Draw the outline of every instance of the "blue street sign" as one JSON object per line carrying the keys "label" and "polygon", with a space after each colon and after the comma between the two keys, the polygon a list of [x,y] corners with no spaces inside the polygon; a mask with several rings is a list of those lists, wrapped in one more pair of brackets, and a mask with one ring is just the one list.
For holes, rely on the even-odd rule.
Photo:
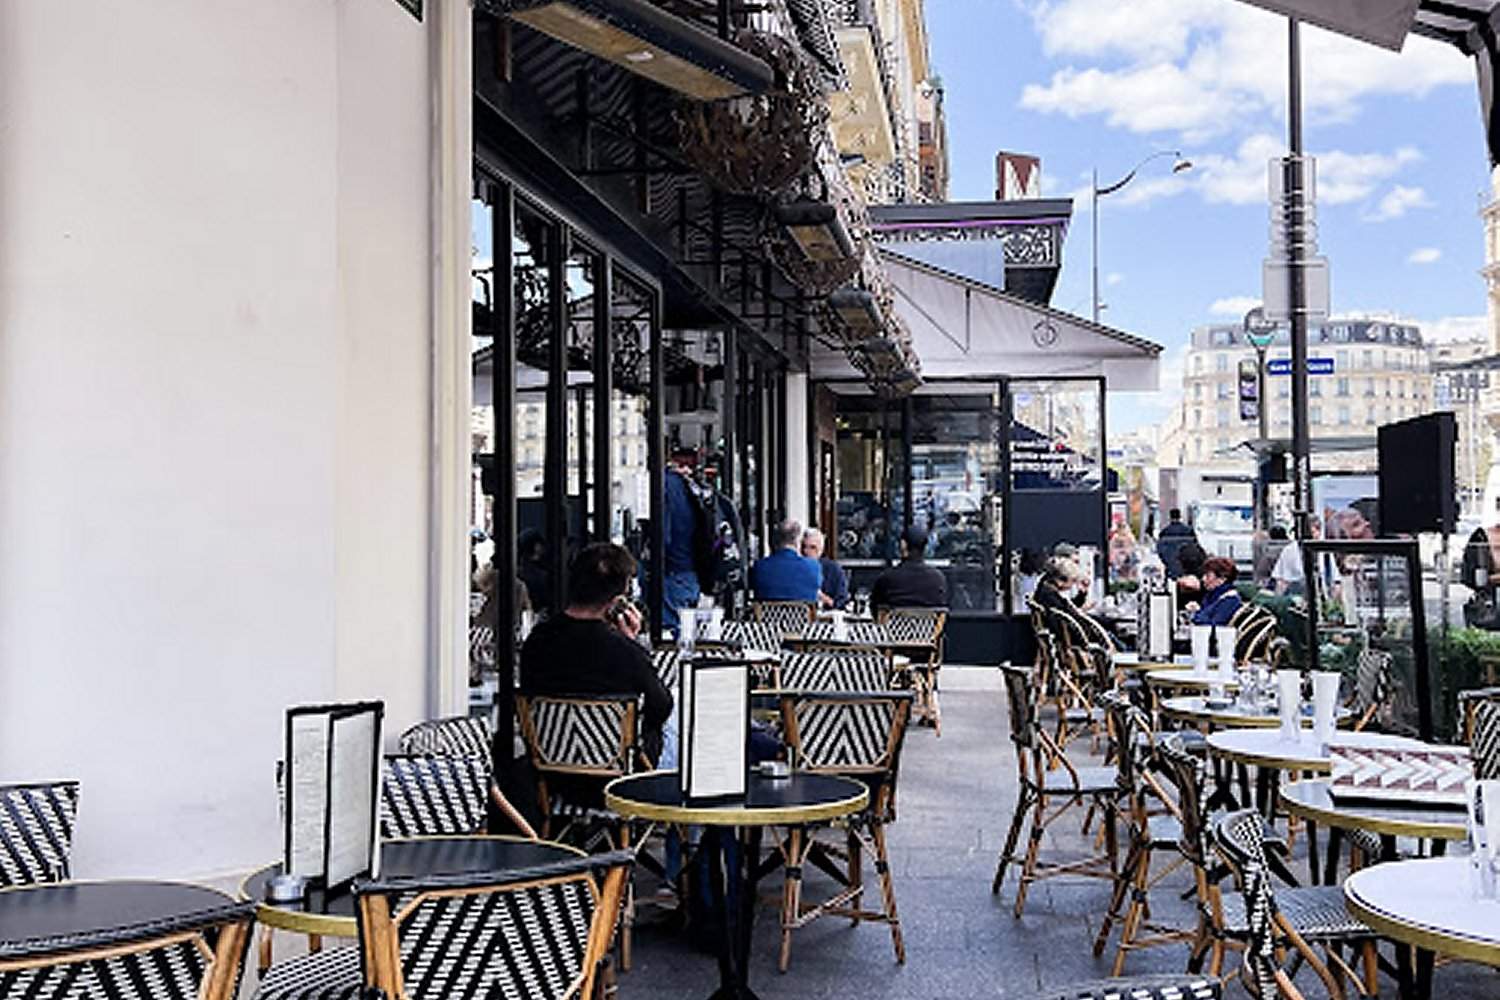
{"label": "blue street sign", "polygon": [[[1334,358],[1308,358],[1307,363],[1307,371],[1309,375],[1321,375],[1334,374]],[[1291,374],[1291,361],[1287,359],[1273,359],[1267,362],[1267,371],[1269,375],[1283,376]]]}

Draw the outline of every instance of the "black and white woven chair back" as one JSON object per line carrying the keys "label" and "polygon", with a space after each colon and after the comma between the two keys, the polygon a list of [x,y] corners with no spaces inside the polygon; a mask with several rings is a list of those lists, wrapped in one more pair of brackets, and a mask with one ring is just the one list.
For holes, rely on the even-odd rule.
{"label": "black and white woven chair back", "polygon": [[1028,1000],[1219,1000],[1223,996],[1222,985],[1217,979],[1205,976],[1152,976],[1138,979],[1119,979],[1101,980],[1054,988],[1035,995]]}
{"label": "black and white woven chair back", "polygon": [[[65,943],[67,950],[59,951],[55,942],[47,942],[51,954],[31,958],[22,953],[0,957],[0,996],[12,1000],[217,1000],[232,1000],[237,990],[240,971],[256,904],[248,902],[228,905],[184,919],[154,923],[150,926],[125,926],[81,936]],[[209,990],[208,982],[217,962],[233,965],[217,989]],[[233,926],[237,943],[225,937]]]}
{"label": "black and white woven chair back", "polygon": [[523,716],[522,726],[535,757],[534,763],[540,768],[604,775],[623,775],[631,769],[630,755],[636,744],[634,696],[534,696],[518,696],[517,705]]}
{"label": "black and white woven chair back", "polygon": [[1473,706],[1473,725],[1470,745],[1475,777],[1480,780],[1491,780],[1500,779],[1500,701],[1481,701]]}
{"label": "black and white woven chair back", "polygon": [[895,768],[909,713],[911,696],[908,692],[872,693],[789,695],[784,701],[784,711],[790,710],[786,731],[797,757],[798,765],[806,770],[851,773],[890,772]]}
{"label": "black and white woven chair back", "polygon": [[70,877],[70,856],[79,795],[78,782],[61,782],[0,785],[0,887],[63,881]]}
{"label": "black and white woven chair back", "polygon": [[1153,751],[1151,722],[1149,717],[1122,693],[1115,691],[1104,691],[1097,696],[1096,701],[1107,713],[1117,746],[1117,762],[1121,787],[1133,795],[1141,791]]}
{"label": "black and white woven chair back", "polygon": [[889,662],[883,654],[875,651],[853,650],[849,651],[791,653],[784,655],[780,667],[780,686],[785,691],[833,691],[854,692],[886,690],[891,687],[891,671]]}
{"label": "black and white woven chair back", "polygon": [[1390,653],[1367,647],[1359,655],[1356,666],[1356,710],[1361,715],[1373,708],[1377,713],[1377,722],[1380,710],[1387,705],[1391,697],[1392,665],[1393,659]]}
{"label": "black and white woven chair back", "polygon": [[1265,660],[1268,646],[1276,634],[1277,628],[1274,617],[1263,615],[1255,615],[1248,618],[1245,624],[1238,629],[1237,633],[1235,657],[1237,663]]}
{"label": "black and white woven chair back", "polygon": [[781,636],[801,636],[815,618],[815,606],[812,602],[790,601],[753,601],[752,606],[754,621],[773,626]]}
{"label": "black and white woven chair back", "polygon": [[1187,749],[1181,736],[1175,734],[1162,740],[1157,747],[1157,758],[1177,791],[1181,826],[1179,849],[1190,863],[1200,868],[1207,868],[1212,857],[1206,795],[1207,773],[1205,760]]}
{"label": "black and white woven chair back", "polygon": [[486,758],[437,756],[398,756],[385,759],[381,795],[380,827],[382,836],[388,838],[427,836],[470,835],[483,831],[486,824],[486,810],[490,768]]}
{"label": "black and white woven chair back", "polygon": [[1037,709],[1031,668],[1007,665],[1000,668],[1006,689],[1011,738],[1018,748],[1031,749],[1036,747]]}
{"label": "black and white woven chair back", "polygon": [[1229,813],[1220,819],[1215,829],[1215,840],[1239,873],[1249,930],[1246,948],[1246,964],[1257,986],[1258,995],[1267,999],[1278,996],[1276,977],[1275,903],[1264,845],[1264,821],[1258,810],[1247,809]]}
{"label": "black and white woven chair back", "polygon": [[[614,918],[600,909],[601,872],[628,867],[634,858],[627,852],[616,852],[534,869],[508,873],[356,885],[357,896],[382,895],[400,911],[392,913],[399,949],[404,1000],[446,1000],[465,997],[480,1000],[588,1000],[580,995],[590,971],[588,960],[591,940],[597,943],[596,917]],[[369,939],[376,932],[361,906],[363,947],[380,947]]]}
{"label": "black and white woven chair back", "polygon": [[728,621],[723,624],[722,633],[724,641],[731,645],[739,645],[742,649],[771,654],[778,654],[781,649],[782,632],[777,626],[768,622],[754,621]]}
{"label": "black and white woven chair back", "polygon": [[488,723],[481,717],[460,716],[422,722],[406,730],[399,739],[398,744],[402,754],[413,755],[492,758],[492,737]]}
{"label": "black and white woven chair back", "polygon": [[947,608],[896,607],[883,611],[881,620],[889,630],[891,639],[900,643],[937,643],[941,636],[947,619]]}
{"label": "black and white woven chair back", "polygon": [[652,665],[658,677],[667,690],[676,693],[680,677],[681,653],[675,648],[655,649],[652,654]]}

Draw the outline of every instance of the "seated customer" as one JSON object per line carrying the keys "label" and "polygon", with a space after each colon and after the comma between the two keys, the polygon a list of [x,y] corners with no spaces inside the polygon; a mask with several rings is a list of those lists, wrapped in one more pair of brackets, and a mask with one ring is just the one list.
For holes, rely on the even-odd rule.
{"label": "seated customer", "polygon": [[1238,569],[1231,560],[1223,557],[1211,557],[1203,563],[1201,578],[1203,595],[1200,608],[1193,614],[1192,623],[1200,625],[1227,625],[1241,606],[1241,600],[1234,587]]}
{"label": "seated customer", "polygon": [[901,542],[902,562],[881,575],[875,582],[871,596],[872,605],[877,608],[912,607],[946,607],[948,599],[946,580],[940,570],[925,564],[925,552],[928,540],[928,531],[917,525],[912,525],[904,531]]}
{"label": "seated customer", "polygon": [[756,561],[751,570],[750,581],[755,599],[761,600],[817,602],[823,574],[817,561],[803,557],[797,550],[802,536],[802,527],[796,520],[786,520],[772,531],[773,553]]}
{"label": "seated customer", "polygon": [[1034,594],[1034,601],[1042,607],[1054,612],[1072,613],[1076,610],[1073,601],[1073,592],[1075,584],[1073,568],[1065,558],[1054,556],[1047,560],[1044,566]]}
{"label": "seated customer", "polygon": [[641,618],[625,596],[636,569],[635,560],[625,548],[611,543],[595,543],[582,548],[573,560],[568,577],[569,597],[565,610],[536,626],[525,642],[520,655],[520,689],[525,694],[554,695],[636,694],[643,697],[640,731],[641,745],[654,761],[664,750],[663,728],[672,712],[673,698],[658,677],[648,653],[634,640],[641,627]]}
{"label": "seated customer", "polygon": [[818,528],[808,528],[803,534],[801,544],[801,555],[819,564],[821,576],[818,598],[819,607],[844,610],[849,599],[847,578],[842,567],[835,559],[823,558],[825,539],[823,534]]}

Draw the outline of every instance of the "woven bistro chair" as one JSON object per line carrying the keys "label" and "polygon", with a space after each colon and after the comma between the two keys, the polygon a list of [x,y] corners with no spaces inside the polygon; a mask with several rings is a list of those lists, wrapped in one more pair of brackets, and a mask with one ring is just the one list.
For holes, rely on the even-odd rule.
{"label": "woven bistro chair", "polygon": [[388,756],[383,763],[379,820],[382,838],[470,835],[483,832],[486,826],[486,789],[490,774],[480,758],[433,756]]}
{"label": "woven bistro chair", "polygon": [[1265,613],[1249,616],[1244,624],[1238,627],[1236,634],[1235,661],[1240,664],[1266,661],[1268,657],[1271,643],[1278,636],[1278,624],[1273,614]]}
{"label": "woven bistro chair", "polygon": [[[1125,799],[1129,841],[1126,858],[1116,878],[1113,895],[1094,945],[1095,957],[1102,955],[1115,920],[1122,919],[1120,938],[1111,975],[1120,976],[1129,951],[1194,940],[1195,929],[1154,923],[1150,918],[1149,891],[1185,861],[1176,849],[1182,834],[1182,823],[1175,804],[1151,771],[1156,754],[1150,717],[1120,692],[1104,692],[1099,699],[1107,713]],[[1173,861],[1152,877],[1152,859],[1160,852],[1168,852]]]}
{"label": "woven bistro chair", "polygon": [[402,755],[417,756],[471,758],[480,762],[483,769],[482,780],[490,801],[521,835],[537,840],[537,832],[526,818],[503,793],[495,779],[493,768],[493,734],[485,718],[467,716],[455,716],[418,723],[403,732],[397,743]]}
{"label": "woven bistro chair", "polygon": [[[675,647],[662,647],[654,650],[652,654],[653,667],[664,687],[676,697],[681,675],[682,653]],[[750,671],[752,687],[757,690],[776,690],[780,688],[778,661],[754,661],[747,663]],[[709,658],[734,658],[738,655],[729,645],[698,645],[695,651],[694,656]]]}
{"label": "woven bistro chair", "polygon": [[256,1000],[359,1000],[376,996],[396,1000],[447,1000],[458,996],[493,1000],[592,1000],[601,963],[614,933],[632,862],[630,852],[619,851],[515,871],[423,876],[356,882],[355,889],[360,944],[293,960],[273,968],[262,983]]}
{"label": "woven bistro chair", "polygon": [[1026,1000],[1219,1000],[1223,996],[1221,983],[1213,978],[1179,975],[1159,975],[1130,978],[1099,980],[1049,988],[1031,996]]}
{"label": "woven bistro chair", "polygon": [[752,618],[754,622],[769,624],[778,630],[783,637],[789,636],[800,637],[812,622],[816,621],[816,602],[791,601],[757,600],[751,602]]}
{"label": "woven bistro chair", "polygon": [[0,888],[63,881],[70,877],[70,856],[79,795],[79,784],[75,781],[0,785]]}
{"label": "woven bistro chair", "polygon": [[1355,714],[1354,731],[1361,731],[1373,725],[1378,731],[1389,731],[1395,722],[1394,718],[1396,685],[1394,678],[1394,659],[1389,652],[1367,647],[1360,652],[1356,661],[1353,709]]}
{"label": "woven bistro chair", "polygon": [[1468,727],[1469,744],[1476,778],[1480,780],[1500,779],[1500,700],[1480,700],[1472,706],[1470,723]]}
{"label": "woven bistro chair", "polygon": [[[1097,749],[1099,729],[1104,717],[1102,710],[1094,704],[1092,694],[1098,678],[1092,651],[1079,644],[1083,635],[1066,622],[1055,622],[1053,612],[1032,601],[1033,628],[1038,642],[1037,668],[1034,684],[1039,698],[1052,698],[1055,714],[1054,742],[1064,750],[1079,735],[1089,731],[1093,742],[1091,749]],[[1078,666],[1083,666],[1086,672],[1079,674]]]}
{"label": "woven bistro chair", "polygon": [[[544,818],[542,835],[559,840],[570,834],[585,850],[593,850],[602,844],[609,849],[629,849],[632,845],[632,823],[604,805],[604,788],[611,780],[653,766],[640,747],[638,727],[638,704],[636,695],[526,695],[516,694],[516,707],[521,733],[537,776],[538,799]],[[634,902],[633,890],[627,886],[626,912],[621,928],[621,969],[630,969]]]}
{"label": "woven bistro chair", "polygon": [[[780,971],[789,967],[792,932],[824,915],[838,915],[855,922],[874,921],[889,925],[897,963],[905,963],[905,952],[888,855],[885,827],[894,820],[894,801],[902,747],[913,700],[911,691],[874,691],[786,694],[781,701],[783,728],[789,748],[800,769],[810,773],[836,775],[861,780],[869,786],[869,804],[844,822],[847,836],[846,874],[838,879],[842,888],[827,900],[805,909],[801,900],[802,872],[809,862],[834,875],[836,871],[825,846],[819,843],[810,828],[791,828],[783,850],[786,865],[781,922]],[[880,882],[881,906],[877,911],[862,907],[864,852],[870,853]]]}
{"label": "woven bistro chair", "polygon": [[912,644],[906,648],[911,660],[913,687],[916,697],[912,713],[914,721],[932,725],[937,735],[941,736],[941,711],[938,695],[938,677],[943,661],[943,637],[948,615],[947,608],[909,607],[892,607],[880,609],[878,621],[888,629],[892,641],[896,644]]}
{"label": "woven bistro chair", "polygon": [[0,959],[0,997],[49,1000],[232,1000],[237,994],[256,906],[253,901],[242,901],[166,920],[156,920],[45,940],[34,952],[11,942]]}
{"label": "woven bistro chair", "polygon": [[737,646],[745,650],[774,654],[779,654],[781,650],[783,633],[776,625],[768,621],[726,621],[722,628],[723,642],[732,647]]}
{"label": "woven bistro chair", "polygon": [[[1117,814],[1121,793],[1117,768],[1075,766],[1044,730],[1040,723],[1030,667],[1001,666],[1009,709],[1011,739],[1015,749],[1018,769],[1018,795],[1009,830],[992,883],[992,893],[998,893],[1011,861],[1022,865],[1013,915],[1021,917],[1030,884],[1041,879],[1065,874],[1114,879],[1118,871]],[[1039,856],[1046,828],[1078,805],[1102,811],[1107,853],[1067,862],[1042,861]],[[1016,855],[1019,834],[1030,817],[1027,847],[1024,855]],[[1062,766],[1052,769],[1054,759]]]}
{"label": "woven bistro chair", "polygon": [[[1316,973],[1332,998],[1343,1000],[1345,978],[1354,984],[1362,996],[1374,996],[1378,993],[1376,939],[1374,931],[1348,913],[1340,886],[1315,886],[1273,890],[1271,871],[1265,856],[1263,816],[1252,808],[1223,815],[1214,828],[1215,842],[1237,876],[1241,890],[1246,948],[1245,969],[1263,1000],[1278,996],[1298,1000],[1302,997],[1277,958],[1281,952],[1290,949]],[[1351,947],[1361,955],[1363,974],[1356,973],[1337,952],[1340,947]],[[1321,945],[1323,958],[1313,949]]]}
{"label": "woven bistro chair", "polygon": [[819,651],[788,653],[783,656],[779,671],[779,686],[782,691],[879,691],[892,688],[894,678],[890,662],[884,653],[875,650],[846,649],[834,651]]}

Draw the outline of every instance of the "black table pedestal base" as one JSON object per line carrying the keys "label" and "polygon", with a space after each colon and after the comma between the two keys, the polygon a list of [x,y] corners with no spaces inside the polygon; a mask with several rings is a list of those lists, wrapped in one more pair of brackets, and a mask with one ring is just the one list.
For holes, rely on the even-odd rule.
{"label": "black table pedestal base", "polygon": [[[756,909],[761,830],[759,826],[741,828],[741,836],[737,843],[732,828],[711,827],[704,833],[708,874],[714,907],[724,917],[717,958],[720,970],[720,985],[708,1000],[759,1000],[748,984],[748,970]],[[733,883],[738,898],[731,900],[725,888]]]}

